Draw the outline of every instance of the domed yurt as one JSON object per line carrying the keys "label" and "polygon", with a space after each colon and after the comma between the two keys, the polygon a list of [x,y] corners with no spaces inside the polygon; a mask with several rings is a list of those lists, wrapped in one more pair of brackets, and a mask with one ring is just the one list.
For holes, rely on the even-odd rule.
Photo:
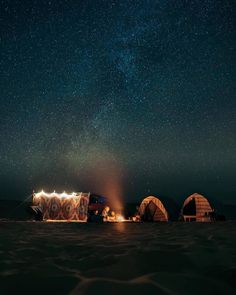
{"label": "domed yurt", "polygon": [[139,213],[142,221],[151,221],[155,222],[162,221],[168,221],[168,214],[162,202],[157,198],[153,196],[149,196],[144,199],[143,200],[140,205],[139,209]]}
{"label": "domed yurt", "polygon": [[193,221],[202,222],[208,222],[212,220],[212,214],[213,210],[208,200],[203,196],[197,193],[194,193],[185,200],[181,211],[181,216],[184,221],[189,222]]}
{"label": "domed yurt", "polygon": [[33,205],[31,207],[35,213],[41,213],[41,220],[51,220],[78,221],[82,221],[86,222],[87,218],[89,199],[89,193],[74,193],[68,194],[64,192],[60,194],[55,192],[51,193],[46,193],[43,191],[33,194]]}

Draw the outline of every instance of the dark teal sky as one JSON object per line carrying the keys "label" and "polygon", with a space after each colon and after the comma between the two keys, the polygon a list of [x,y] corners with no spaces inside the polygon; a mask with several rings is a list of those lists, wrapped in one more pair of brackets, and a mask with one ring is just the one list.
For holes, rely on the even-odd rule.
{"label": "dark teal sky", "polygon": [[127,201],[136,200],[147,194],[172,197],[178,199],[196,191],[223,201],[235,200],[236,150],[235,44],[234,1],[75,1],[10,1],[2,0],[0,9],[1,55],[0,70],[1,74],[0,115],[0,198],[24,199],[34,189],[80,191],[90,191],[105,194],[123,195]]}

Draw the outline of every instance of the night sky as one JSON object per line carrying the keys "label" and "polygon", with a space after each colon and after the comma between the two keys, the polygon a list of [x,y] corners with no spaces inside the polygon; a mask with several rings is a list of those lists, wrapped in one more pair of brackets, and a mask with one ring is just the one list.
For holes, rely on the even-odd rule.
{"label": "night sky", "polygon": [[0,177],[1,199],[25,199],[33,190],[59,191],[89,191],[106,195],[111,194],[124,197],[126,201],[135,201],[147,195],[165,196],[178,200],[196,192],[227,202],[236,200],[236,79],[234,1],[201,0],[115,1],[86,0],[82,1],[2,0],[0,10],[0,39],[1,45],[0,74]]}

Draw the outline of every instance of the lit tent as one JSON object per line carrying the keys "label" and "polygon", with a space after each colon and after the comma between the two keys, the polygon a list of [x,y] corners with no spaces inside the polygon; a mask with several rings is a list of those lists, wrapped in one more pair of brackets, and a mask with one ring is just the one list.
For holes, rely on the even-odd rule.
{"label": "lit tent", "polygon": [[157,198],[153,196],[149,196],[144,199],[143,200],[140,205],[139,210],[141,220],[146,221],[168,221],[168,214],[162,202]]}
{"label": "lit tent", "polygon": [[181,211],[181,215],[184,221],[194,221],[203,222],[212,221],[211,217],[213,212],[213,210],[208,200],[203,196],[197,193],[194,193],[185,200]]}
{"label": "lit tent", "polygon": [[41,192],[33,194],[33,210],[40,210],[42,214],[42,220],[53,220],[82,221],[86,222],[87,220],[89,199],[90,193],[74,193],[68,194],[64,192],[64,193],[59,194],[55,192],[51,193],[46,193],[42,190]]}

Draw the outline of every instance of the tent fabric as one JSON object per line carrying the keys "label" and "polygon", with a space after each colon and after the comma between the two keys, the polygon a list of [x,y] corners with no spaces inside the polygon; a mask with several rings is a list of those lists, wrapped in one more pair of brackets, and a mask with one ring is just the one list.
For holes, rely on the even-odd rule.
{"label": "tent fabric", "polygon": [[41,208],[43,215],[43,220],[70,220],[87,221],[87,217],[89,200],[89,193],[83,193],[67,195],[68,194],[61,194],[53,193],[49,194],[42,192],[33,195],[33,206],[38,206]]}
{"label": "tent fabric", "polygon": [[197,193],[190,195],[186,200],[185,200],[182,208],[181,213],[184,218],[185,221],[193,221],[191,220],[202,222],[211,220],[210,216],[213,211],[213,210],[208,200],[203,196]]}
{"label": "tent fabric", "polygon": [[148,196],[150,197],[146,197],[141,203],[139,208],[139,212],[142,220],[147,221],[168,221],[168,214],[162,202],[157,198],[153,196]]}

